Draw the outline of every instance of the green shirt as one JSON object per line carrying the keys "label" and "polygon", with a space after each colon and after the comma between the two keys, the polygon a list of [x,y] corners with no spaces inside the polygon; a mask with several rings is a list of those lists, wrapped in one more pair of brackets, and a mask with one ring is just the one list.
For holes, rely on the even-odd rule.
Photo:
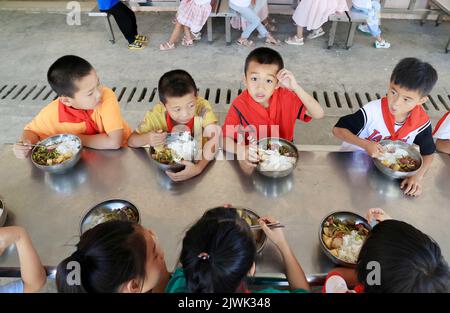
{"label": "green shirt", "polygon": [[[184,273],[182,268],[177,268],[175,272],[173,273],[171,278],[169,282],[166,287],[165,292],[168,293],[187,293],[189,292],[187,287],[186,280]],[[265,288],[267,289],[255,290],[251,290],[252,293],[308,293],[308,291],[303,289],[287,290],[283,290],[272,288]]]}

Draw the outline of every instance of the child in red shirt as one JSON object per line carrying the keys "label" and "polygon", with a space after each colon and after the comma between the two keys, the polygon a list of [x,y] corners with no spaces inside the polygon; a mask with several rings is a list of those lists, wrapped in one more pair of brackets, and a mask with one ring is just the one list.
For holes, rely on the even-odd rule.
{"label": "child in red shirt", "polygon": [[255,163],[259,160],[254,143],[259,139],[270,137],[277,137],[293,141],[295,123],[297,119],[308,123],[312,118],[323,118],[324,112],[319,103],[300,86],[291,72],[285,69],[281,55],[273,49],[263,47],[253,50],[248,56],[245,62],[245,83],[248,88],[234,100],[228,112],[222,129],[224,138],[224,150],[236,154],[241,165],[251,169],[256,167]]}

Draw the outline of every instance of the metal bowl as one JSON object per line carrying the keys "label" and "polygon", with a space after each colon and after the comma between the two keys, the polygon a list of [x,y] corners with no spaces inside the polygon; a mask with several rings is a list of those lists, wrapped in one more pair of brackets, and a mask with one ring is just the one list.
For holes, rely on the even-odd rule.
{"label": "metal bowl", "polygon": [[395,141],[389,140],[381,140],[380,145],[384,146],[388,145],[392,145],[395,147],[401,148],[407,151],[409,156],[415,159],[420,161],[420,167],[414,171],[408,172],[395,171],[388,167],[382,164],[380,160],[376,158],[373,159],[375,165],[381,172],[389,177],[396,179],[400,179],[416,175],[423,165],[423,160],[421,154],[411,145],[399,140]]}
{"label": "metal bowl", "polygon": [[82,145],[81,140],[78,136],[70,134],[62,134],[49,137],[37,143],[40,145],[49,146],[66,141],[71,140],[76,140],[79,145],[78,151],[69,159],[59,164],[55,165],[41,165],[36,163],[33,158],[33,154],[37,151],[38,146],[34,147],[31,153],[31,159],[33,164],[38,168],[42,170],[47,172],[56,174],[65,172],[75,166],[79,160],[81,156]]}
{"label": "metal bowl", "polygon": [[320,224],[319,229],[319,239],[320,245],[323,251],[331,260],[334,263],[342,266],[355,268],[356,263],[350,263],[342,260],[332,254],[327,247],[324,242],[322,237],[324,225],[328,218],[332,216],[335,219],[343,222],[347,221],[351,221],[357,224],[363,224],[370,232],[372,228],[365,218],[359,215],[352,212],[342,211],[338,211],[327,215]]}
{"label": "metal bowl", "polygon": [[[265,246],[267,241],[267,237],[263,230],[261,228],[257,229],[252,229],[252,232],[254,236],[256,244],[257,252],[258,254],[261,253]],[[240,211],[244,213],[249,217],[251,218],[251,224],[249,224],[247,220],[246,221],[249,225],[249,226],[254,225],[259,225],[258,221],[260,217],[259,215],[249,209],[245,208],[236,208],[237,211]]]}
{"label": "metal bowl", "polygon": [[266,149],[269,141],[272,143],[283,145],[288,147],[290,151],[295,153],[296,157],[296,161],[294,165],[290,169],[282,171],[262,171],[259,164],[256,168],[256,171],[265,176],[275,178],[285,177],[289,175],[293,172],[297,165],[299,156],[298,150],[295,145],[291,142],[282,138],[268,137],[269,138],[265,138],[258,141],[257,146]]}
{"label": "metal bowl", "polygon": [[0,227],[1,227],[6,223],[7,213],[7,212],[4,201],[0,199]]}
{"label": "metal bowl", "polygon": [[[103,222],[97,222],[96,219],[101,217],[105,214],[116,212],[120,209],[126,207],[130,208],[137,217],[137,221],[132,222],[140,223],[140,213],[137,207],[129,201],[120,199],[112,199],[100,203],[89,209],[83,216],[80,223],[80,234],[82,234],[86,231]],[[121,220],[127,220],[132,221],[119,215],[114,219]]]}
{"label": "metal bowl", "polygon": [[[150,157],[161,170],[165,171],[178,172],[184,169],[185,165],[182,164],[177,162],[174,162],[170,164],[166,164],[159,162],[153,158],[153,155],[155,151],[153,147],[150,147]],[[177,132],[173,133],[169,133],[167,136],[166,140],[166,144],[179,140],[183,133],[184,132]],[[191,140],[194,141],[194,147],[192,153],[193,158],[190,160],[186,160],[189,161],[194,161],[196,155],[198,151],[198,148],[196,143],[193,137],[191,136]]]}

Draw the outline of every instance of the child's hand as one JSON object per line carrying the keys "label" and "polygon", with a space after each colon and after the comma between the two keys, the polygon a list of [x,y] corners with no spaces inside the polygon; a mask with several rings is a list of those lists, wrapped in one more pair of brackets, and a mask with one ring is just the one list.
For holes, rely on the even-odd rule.
{"label": "child's hand", "polygon": [[382,221],[391,219],[391,218],[383,209],[379,208],[372,208],[367,210],[366,218],[369,224],[372,225],[372,223],[379,221],[380,222]]}
{"label": "child's hand", "polygon": [[164,145],[167,136],[167,132],[163,132],[162,130],[158,130],[157,132],[150,132],[149,135],[149,140],[148,142],[150,146],[154,147]]}
{"label": "child's hand", "polygon": [[200,175],[201,171],[197,165],[191,162],[187,161],[181,161],[181,163],[185,165],[185,169],[179,172],[174,173],[172,172],[166,171],[166,174],[173,180],[171,181],[179,182],[187,180],[195,176]]}
{"label": "child's hand", "polygon": [[367,140],[365,145],[364,148],[368,154],[370,156],[373,158],[377,158],[381,156],[384,152],[384,149],[379,143],[372,141]]}
{"label": "child's hand", "polygon": [[294,90],[298,88],[299,86],[292,72],[288,71],[287,69],[283,69],[279,71],[277,75],[277,79],[279,80],[279,84],[281,87],[285,87],[291,90]]}
{"label": "child's hand", "polygon": [[26,159],[29,155],[32,149],[32,146],[29,146],[30,142],[28,140],[24,140],[18,144],[14,144],[13,149],[14,155],[19,159]]}
{"label": "child's hand", "polygon": [[267,216],[260,218],[258,221],[262,228],[262,229],[269,239],[276,245],[280,248],[280,245],[287,243],[285,238],[284,233],[281,228],[277,228],[271,229],[265,224],[279,223],[278,222],[274,217],[268,216]]}
{"label": "child's hand", "polygon": [[403,189],[405,195],[412,196],[419,196],[422,192],[422,186],[421,181],[423,180],[416,175],[413,176],[409,177],[408,177],[403,180],[400,186],[401,189]]}

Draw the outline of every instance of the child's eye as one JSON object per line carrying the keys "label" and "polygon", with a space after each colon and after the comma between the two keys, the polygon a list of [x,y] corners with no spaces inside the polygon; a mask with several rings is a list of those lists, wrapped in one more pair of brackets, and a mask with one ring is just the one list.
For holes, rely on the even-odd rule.
{"label": "child's eye", "polygon": [[256,81],[258,79],[256,77],[252,77],[251,79],[252,81]]}
{"label": "child's eye", "polygon": [[271,80],[267,80],[267,83],[272,84],[273,81]]}

